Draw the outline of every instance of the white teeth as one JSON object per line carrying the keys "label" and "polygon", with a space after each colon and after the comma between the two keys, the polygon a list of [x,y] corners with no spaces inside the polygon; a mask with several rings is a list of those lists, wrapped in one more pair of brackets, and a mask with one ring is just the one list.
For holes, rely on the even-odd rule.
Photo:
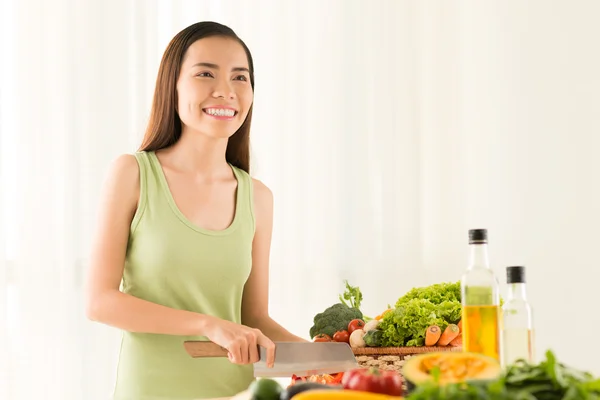
{"label": "white teeth", "polygon": [[233,117],[235,113],[235,111],[230,109],[216,108],[209,108],[205,109],[205,112],[210,115],[218,116]]}

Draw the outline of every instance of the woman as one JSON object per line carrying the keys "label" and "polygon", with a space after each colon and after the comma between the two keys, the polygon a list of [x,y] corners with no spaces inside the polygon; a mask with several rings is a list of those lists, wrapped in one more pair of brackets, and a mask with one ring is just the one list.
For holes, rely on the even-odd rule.
{"label": "woman", "polygon": [[[122,155],[112,164],[104,191],[99,229],[94,245],[88,284],[87,314],[90,319],[124,330],[114,399],[140,400],[212,398],[230,396],[247,388],[253,378],[252,363],[259,359],[257,345],[267,348],[269,365],[274,361],[275,341],[301,341],[270,318],[268,312],[268,267],[272,227],[273,201],[271,192],[264,184],[249,176],[249,134],[253,104],[254,72],[251,54],[244,43],[230,28],[214,22],[201,22],[188,27],[175,36],[167,47],[160,65],[149,123],[141,148],[133,155]],[[183,341],[190,340],[212,340],[229,350],[229,358],[192,358],[185,352]]]}

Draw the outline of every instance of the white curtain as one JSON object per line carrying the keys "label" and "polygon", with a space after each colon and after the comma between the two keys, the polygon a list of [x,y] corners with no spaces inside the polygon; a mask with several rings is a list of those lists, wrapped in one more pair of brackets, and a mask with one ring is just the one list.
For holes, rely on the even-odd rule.
{"label": "white curtain", "polygon": [[600,66],[598,14],[600,5],[597,1],[378,1],[154,1],[2,0],[0,12],[0,399],[100,400],[111,397],[120,333],[114,329],[88,322],[83,315],[81,285],[86,272],[100,186],[108,163],[120,153],[136,151],[149,110],[157,66],[166,44],[177,31],[198,20],[215,20],[229,25],[248,43],[256,62],[255,108],[252,134],[253,174],[274,190],[275,216],[271,271],[271,315],[295,333],[306,337],[314,315],[336,301],[346,279],[363,289],[365,313],[375,315],[413,286],[458,279],[466,264],[468,228],[489,228],[492,263],[502,283],[505,265],[527,265],[531,300],[535,308],[538,354],[551,347],[563,361],[600,374],[594,357],[588,357],[600,327],[597,311],[599,196]]}

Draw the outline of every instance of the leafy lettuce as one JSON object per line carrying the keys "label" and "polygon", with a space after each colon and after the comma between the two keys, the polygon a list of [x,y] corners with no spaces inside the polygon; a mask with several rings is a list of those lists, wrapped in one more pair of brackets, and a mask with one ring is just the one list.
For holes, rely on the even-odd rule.
{"label": "leafy lettuce", "polygon": [[442,331],[451,323],[458,323],[461,318],[461,297],[460,282],[454,283],[440,283],[425,287],[413,288],[398,300],[393,311],[386,314],[382,320],[379,327],[383,332],[381,346],[389,346],[398,347],[423,346],[427,328],[431,325],[438,325]]}

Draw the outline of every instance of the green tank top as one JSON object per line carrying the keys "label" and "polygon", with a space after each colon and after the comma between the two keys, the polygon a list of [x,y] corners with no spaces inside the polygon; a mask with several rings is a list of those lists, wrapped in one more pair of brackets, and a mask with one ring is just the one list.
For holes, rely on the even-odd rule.
{"label": "green tank top", "polygon": [[[131,224],[122,284],[123,291],[136,297],[169,307],[206,314],[241,324],[241,305],[243,289],[251,270],[252,244],[255,228],[252,201],[252,180],[246,172],[230,165],[237,181],[236,206],[233,222],[223,231],[206,230],[193,224],[180,212],[171,194],[161,166],[154,152],[139,152],[135,154],[140,169],[140,197],[138,207]],[[191,358],[183,347],[184,340],[208,340],[199,336],[180,336],[123,332],[114,395],[115,400],[175,400],[228,397],[246,389],[254,378],[252,367],[232,364],[227,358]]]}

